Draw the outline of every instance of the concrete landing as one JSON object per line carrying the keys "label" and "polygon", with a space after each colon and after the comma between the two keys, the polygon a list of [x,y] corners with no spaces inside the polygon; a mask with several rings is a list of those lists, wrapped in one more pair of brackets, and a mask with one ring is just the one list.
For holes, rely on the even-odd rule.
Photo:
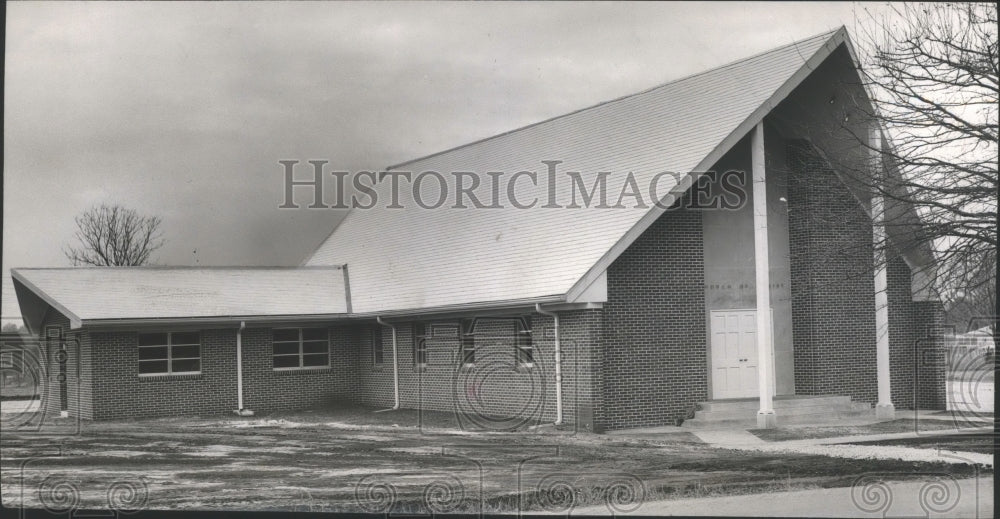
{"label": "concrete landing", "polygon": [[[800,424],[845,423],[845,421],[876,421],[875,412],[869,404],[852,402],[851,397],[835,395],[822,395],[818,396],[781,396],[773,398],[773,405],[778,425]],[[693,418],[684,422],[683,427],[691,429],[748,428],[756,428],[759,399],[755,398],[716,400],[700,402]]]}

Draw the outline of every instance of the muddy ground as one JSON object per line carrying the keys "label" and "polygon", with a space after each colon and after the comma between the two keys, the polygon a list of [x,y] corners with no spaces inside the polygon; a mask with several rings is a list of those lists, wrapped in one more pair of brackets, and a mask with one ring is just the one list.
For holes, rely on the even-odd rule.
{"label": "muddy ground", "polygon": [[214,417],[84,423],[77,434],[51,434],[74,430],[57,420],[38,431],[4,429],[0,445],[0,476],[3,505],[73,509],[200,509],[401,512],[469,512],[564,511],[574,506],[605,504],[610,512],[630,510],[643,500],[763,492],[773,490],[849,486],[863,474],[932,474],[946,472],[962,478],[983,470],[964,465],[842,459],[819,456],[737,452],[708,446],[686,432],[641,440],[549,429],[509,433],[463,432],[446,413],[389,412],[376,414],[363,409],[323,409],[250,418]]}

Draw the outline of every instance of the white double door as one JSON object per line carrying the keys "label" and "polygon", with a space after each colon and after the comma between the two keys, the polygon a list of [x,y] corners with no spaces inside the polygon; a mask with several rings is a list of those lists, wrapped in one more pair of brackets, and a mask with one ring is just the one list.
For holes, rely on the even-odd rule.
{"label": "white double door", "polygon": [[710,314],[711,350],[713,399],[759,397],[758,378],[758,358],[756,336],[756,309],[747,310],[713,310]]}

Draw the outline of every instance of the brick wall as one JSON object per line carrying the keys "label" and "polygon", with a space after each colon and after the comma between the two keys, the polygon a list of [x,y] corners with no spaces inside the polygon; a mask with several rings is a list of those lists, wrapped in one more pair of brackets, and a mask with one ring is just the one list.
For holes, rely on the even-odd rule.
{"label": "brick wall", "polygon": [[270,328],[254,328],[244,330],[243,341],[244,398],[245,406],[257,412],[263,412],[302,408],[320,404],[356,402],[357,376],[356,370],[357,356],[354,327],[344,325],[329,328],[330,348],[330,367],[318,370],[298,370],[276,371],[272,368],[272,333]]}
{"label": "brick wall", "polygon": [[828,164],[804,141],[790,141],[788,148],[789,176],[788,197],[795,384],[797,394],[808,395],[834,394],[851,396],[854,401],[876,403],[877,393],[874,281],[871,221],[858,202],[841,182]]}
{"label": "brick wall", "polygon": [[916,363],[914,389],[915,406],[919,409],[945,410],[947,405],[947,369],[944,328],[944,309],[942,303],[936,301],[912,302],[914,327],[917,337],[915,351]]}
{"label": "brick wall", "polygon": [[[522,315],[530,318],[534,362],[532,367],[520,367],[516,364],[514,335],[518,327],[511,317],[481,316],[475,319],[475,364],[467,368],[459,361],[460,343],[458,338],[427,338],[427,365],[421,369],[414,365],[414,322],[396,322],[401,408],[433,410],[455,413],[462,426],[472,429],[505,429],[527,423],[550,422],[556,419],[553,319],[536,313]],[[593,373],[598,362],[601,310],[593,309],[560,312],[564,422],[592,429],[598,379]],[[373,324],[359,329],[360,356],[358,364],[360,401],[369,406],[389,408],[393,405],[392,336],[389,328]],[[382,365],[375,365],[372,350],[372,332],[381,334],[384,353]],[[462,320],[429,318],[422,322],[429,333],[431,324],[461,325]]]}
{"label": "brick wall", "polygon": [[[92,363],[89,334],[81,331],[71,331],[68,318],[54,311],[50,311],[43,320],[39,336],[41,360],[45,364],[42,373],[46,376],[40,391],[45,413],[58,415],[62,409],[61,381],[61,364],[65,366],[66,393],[65,397],[67,410],[71,416],[89,419],[93,414],[91,384]],[[47,330],[58,329],[57,338],[47,339]]]}
{"label": "brick wall", "polygon": [[[69,336],[80,338],[78,351],[70,340],[67,350],[69,414],[86,419],[114,419],[144,417],[230,413],[237,407],[236,386],[235,329],[219,329],[201,330],[201,375],[187,375],[140,377],[138,373],[137,333],[122,331],[88,331],[68,332],[68,320],[54,312],[45,325],[62,327]],[[243,331],[244,406],[258,412],[303,408],[320,403],[353,401],[357,386],[356,367],[356,348],[352,347],[354,331],[346,326],[330,328],[331,368],[297,371],[274,371],[271,366],[271,329],[250,328]],[[42,349],[49,367],[45,402],[47,412],[59,413],[59,398],[57,350],[55,346]]]}
{"label": "brick wall", "polygon": [[672,209],[665,213],[630,246],[608,269],[608,301],[604,307],[603,392],[603,406],[599,418],[601,425],[608,429],[674,424],[676,419],[685,417],[697,402],[707,399],[707,345],[705,315],[702,216],[698,211]]}
{"label": "brick wall", "polygon": [[911,293],[911,275],[909,267],[896,251],[889,250],[887,265],[887,292],[888,300],[891,390],[891,399],[895,407],[901,409],[912,409],[914,405],[914,392],[915,372],[917,368],[917,342],[924,330],[920,330],[915,321],[917,317]]}
{"label": "brick wall", "polygon": [[219,414],[230,412],[236,408],[235,348],[235,330],[231,329],[201,330],[201,375],[187,375],[139,377],[138,372],[138,332],[117,331],[113,332],[90,332],[94,363],[94,420],[161,416]]}
{"label": "brick wall", "polygon": [[[791,142],[788,149],[791,169],[788,200],[789,208],[792,270],[793,324],[796,388],[798,394],[845,394],[860,402],[877,403],[877,389],[874,284],[871,220],[827,163],[804,142]],[[886,266],[889,326],[891,397],[896,408],[945,409],[946,389],[943,340],[939,329],[942,311],[940,303],[912,302],[911,271],[897,250],[890,247]]]}

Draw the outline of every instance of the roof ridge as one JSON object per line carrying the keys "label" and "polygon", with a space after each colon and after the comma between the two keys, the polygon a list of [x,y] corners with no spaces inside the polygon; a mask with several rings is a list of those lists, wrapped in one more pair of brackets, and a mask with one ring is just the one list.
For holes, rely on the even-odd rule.
{"label": "roof ridge", "polygon": [[828,39],[844,28],[843,25],[835,29],[770,49],[685,76],[667,81],[642,90],[604,101],[509,130],[490,136],[456,146],[389,166],[386,170],[392,170],[405,165],[410,164],[507,135],[552,121],[597,108],[602,106],[645,94],[668,86],[724,69],[773,53],[819,39]]}
{"label": "roof ridge", "polygon": [[[819,39],[829,40],[841,31],[845,31],[846,27],[842,25],[840,27],[799,40],[763,51],[711,68],[686,76],[661,83],[637,92],[622,96],[522,126],[493,135],[389,166],[386,170],[392,170],[410,164],[494,139],[543,124],[625,99],[645,94],[667,86],[756,59],[762,56]],[[353,214],[358,212],[354,209],[349,209],[327,234],[305,258],[301,264],[308,264],[322,247]]]}

